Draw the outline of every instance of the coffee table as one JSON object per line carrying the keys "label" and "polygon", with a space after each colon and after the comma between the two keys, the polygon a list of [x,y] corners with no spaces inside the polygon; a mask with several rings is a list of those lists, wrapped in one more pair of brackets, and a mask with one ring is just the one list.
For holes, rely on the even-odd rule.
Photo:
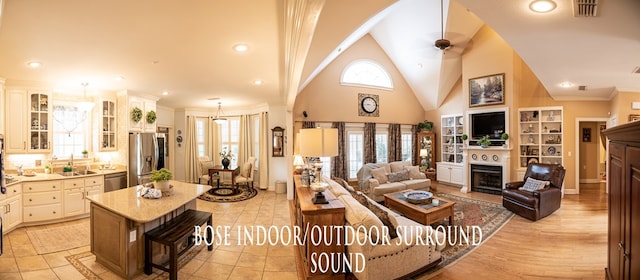
{"label": "coffee table", "polygon": [[437,206],[431,203],[425,204],[414,204],[407,201],[403,194],[406,192],[414,190],[405,190],[397,192],[386,194],[384,194],[385,206],[400,213],[410,219],[425,225],[429,225],[436,222],[449,218],[449,225],[454,226],[454,208],[455,202],[439,197],[434,196],[433,199],[439,202]]}

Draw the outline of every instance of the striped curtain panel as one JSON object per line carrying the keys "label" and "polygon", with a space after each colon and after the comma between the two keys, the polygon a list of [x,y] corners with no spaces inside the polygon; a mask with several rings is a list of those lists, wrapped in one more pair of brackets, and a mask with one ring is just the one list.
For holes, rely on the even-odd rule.
{"label": "striped curtain panel", "polygon": [[331,167],[331,176],[341,178],[348,182],[346,158],[346,139],[345,122],[333,122],[332,127],[338,129],[338,155],[332,158]]}
{"label": "striped curtain panel", "polygon": [[416,125],[412,125],[411,131],[412,131],[412,157],[413,165],[419,165],[418,158],[419,149],[418,142],[418,136],[417,138],[418,130],[418,126]]}
{"label": "striped curtain panel", "polygon": [[302,128],[314,128],[316,127],[315,122],[311,121],[303,121],[302,126]]}
{"label": "striped curtain panel", "polygon": [[377,159],[376,154],[376,148],[375,137],[376,123],[365,123],[364,126],[363,149],[363,164],[370,163],[376,163]]}
{"label": "striped curtain panel", "polygon": [[397,161],[401,161],[402,159],[401,124],[389,124],[388,131],[388,161],[390,162]]}

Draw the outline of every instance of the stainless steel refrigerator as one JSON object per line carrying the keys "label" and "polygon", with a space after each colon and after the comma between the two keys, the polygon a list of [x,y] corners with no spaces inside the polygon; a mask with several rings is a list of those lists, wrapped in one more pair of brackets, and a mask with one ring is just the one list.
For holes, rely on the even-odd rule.
{"label": "stainless steel refrigerator", "polygon": [[150,181],[149,178],[152,170],[157,170],[158,162],[158,143],[155,133],[129,133],[129,186],[133,186],[146,183]]}

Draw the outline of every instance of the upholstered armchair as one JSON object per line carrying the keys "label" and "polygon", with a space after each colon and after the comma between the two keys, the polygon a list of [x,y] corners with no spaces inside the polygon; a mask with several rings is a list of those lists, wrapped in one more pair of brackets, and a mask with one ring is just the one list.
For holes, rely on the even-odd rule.
{"label": "upholstered armchair", "polygon": [[198,158],[199,163],[198,174],[198,184],[210,184],[210,180],[218,180],[218,186],[219,184],[219,176],[214,176],[214,178],[210,178],[208,174],[209,169],[213,167],[214,165],[213,163],[208,156],[202,156]]}
{"label": "upholstered armchair", "polygon": [[514,213],[533,221],[536,221],[549,215],[560,208],[562,193],[562,186],[566,170],[561,165],[536,163],[529,165],[522,181],[506,183],[505,188],[502,193],[503,197],[503,206]]}
{"label": "upholstered armchair", "polygon": [[239,174],[235,177],[235,184],[247,184],[247,186],[253,188],[254,174],[254,168],[256,160],[256,158],[254,157],[249,157],[248,159],[239,170]]}

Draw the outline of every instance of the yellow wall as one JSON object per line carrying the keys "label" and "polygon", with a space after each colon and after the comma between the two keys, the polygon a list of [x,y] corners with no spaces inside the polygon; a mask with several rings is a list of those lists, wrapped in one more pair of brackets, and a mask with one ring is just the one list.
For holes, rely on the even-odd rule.
{"label": "yellow wall", "polygon": [[[293,110],[293,121],[303,121],[302,111],[306,111],[308,115],[305,121],[328,122],[338,121],[364,123],[365,122],[386,123],[415,124],[423,120],[424,112],[414,93],[389,59],[370,35],[366,35],[343,53],[327,67],[297,96]],[[344,86],[340,85],[340,78],[343,70],[348,64],[357,59],[371,59],[382,65],[391,75],[394,87],[392,91],[386,90],[360,87]],[[358,116],[358,93],[375,94],[379,96],[379,117],[370,117]]]}
{"label": "yellow wall", "polygon": [[618,118],[616,124],[619,125],[629,122],[629,115],[633,114],[636,115],[640,115],[640,110],[635,110],[631,109],[631,102],[640,102],[640,93],[628,92],[619,92],[612,100],[610,108],[613,117],[614,116]]}
{"label": "yellow wall", "polygon": [[[580,180],[598,179],[599,175],[598,173],[599,161],[598,155],[599,151],[598,127],[598,123],[594,122],[581,122],[579,129],[580,137],[581,137],[579,150],[580,156],[580,164],[579,168],[581,169],[580,176]],[[585,129],[590,129],[590,137],[588,138],[583,134]]]}

